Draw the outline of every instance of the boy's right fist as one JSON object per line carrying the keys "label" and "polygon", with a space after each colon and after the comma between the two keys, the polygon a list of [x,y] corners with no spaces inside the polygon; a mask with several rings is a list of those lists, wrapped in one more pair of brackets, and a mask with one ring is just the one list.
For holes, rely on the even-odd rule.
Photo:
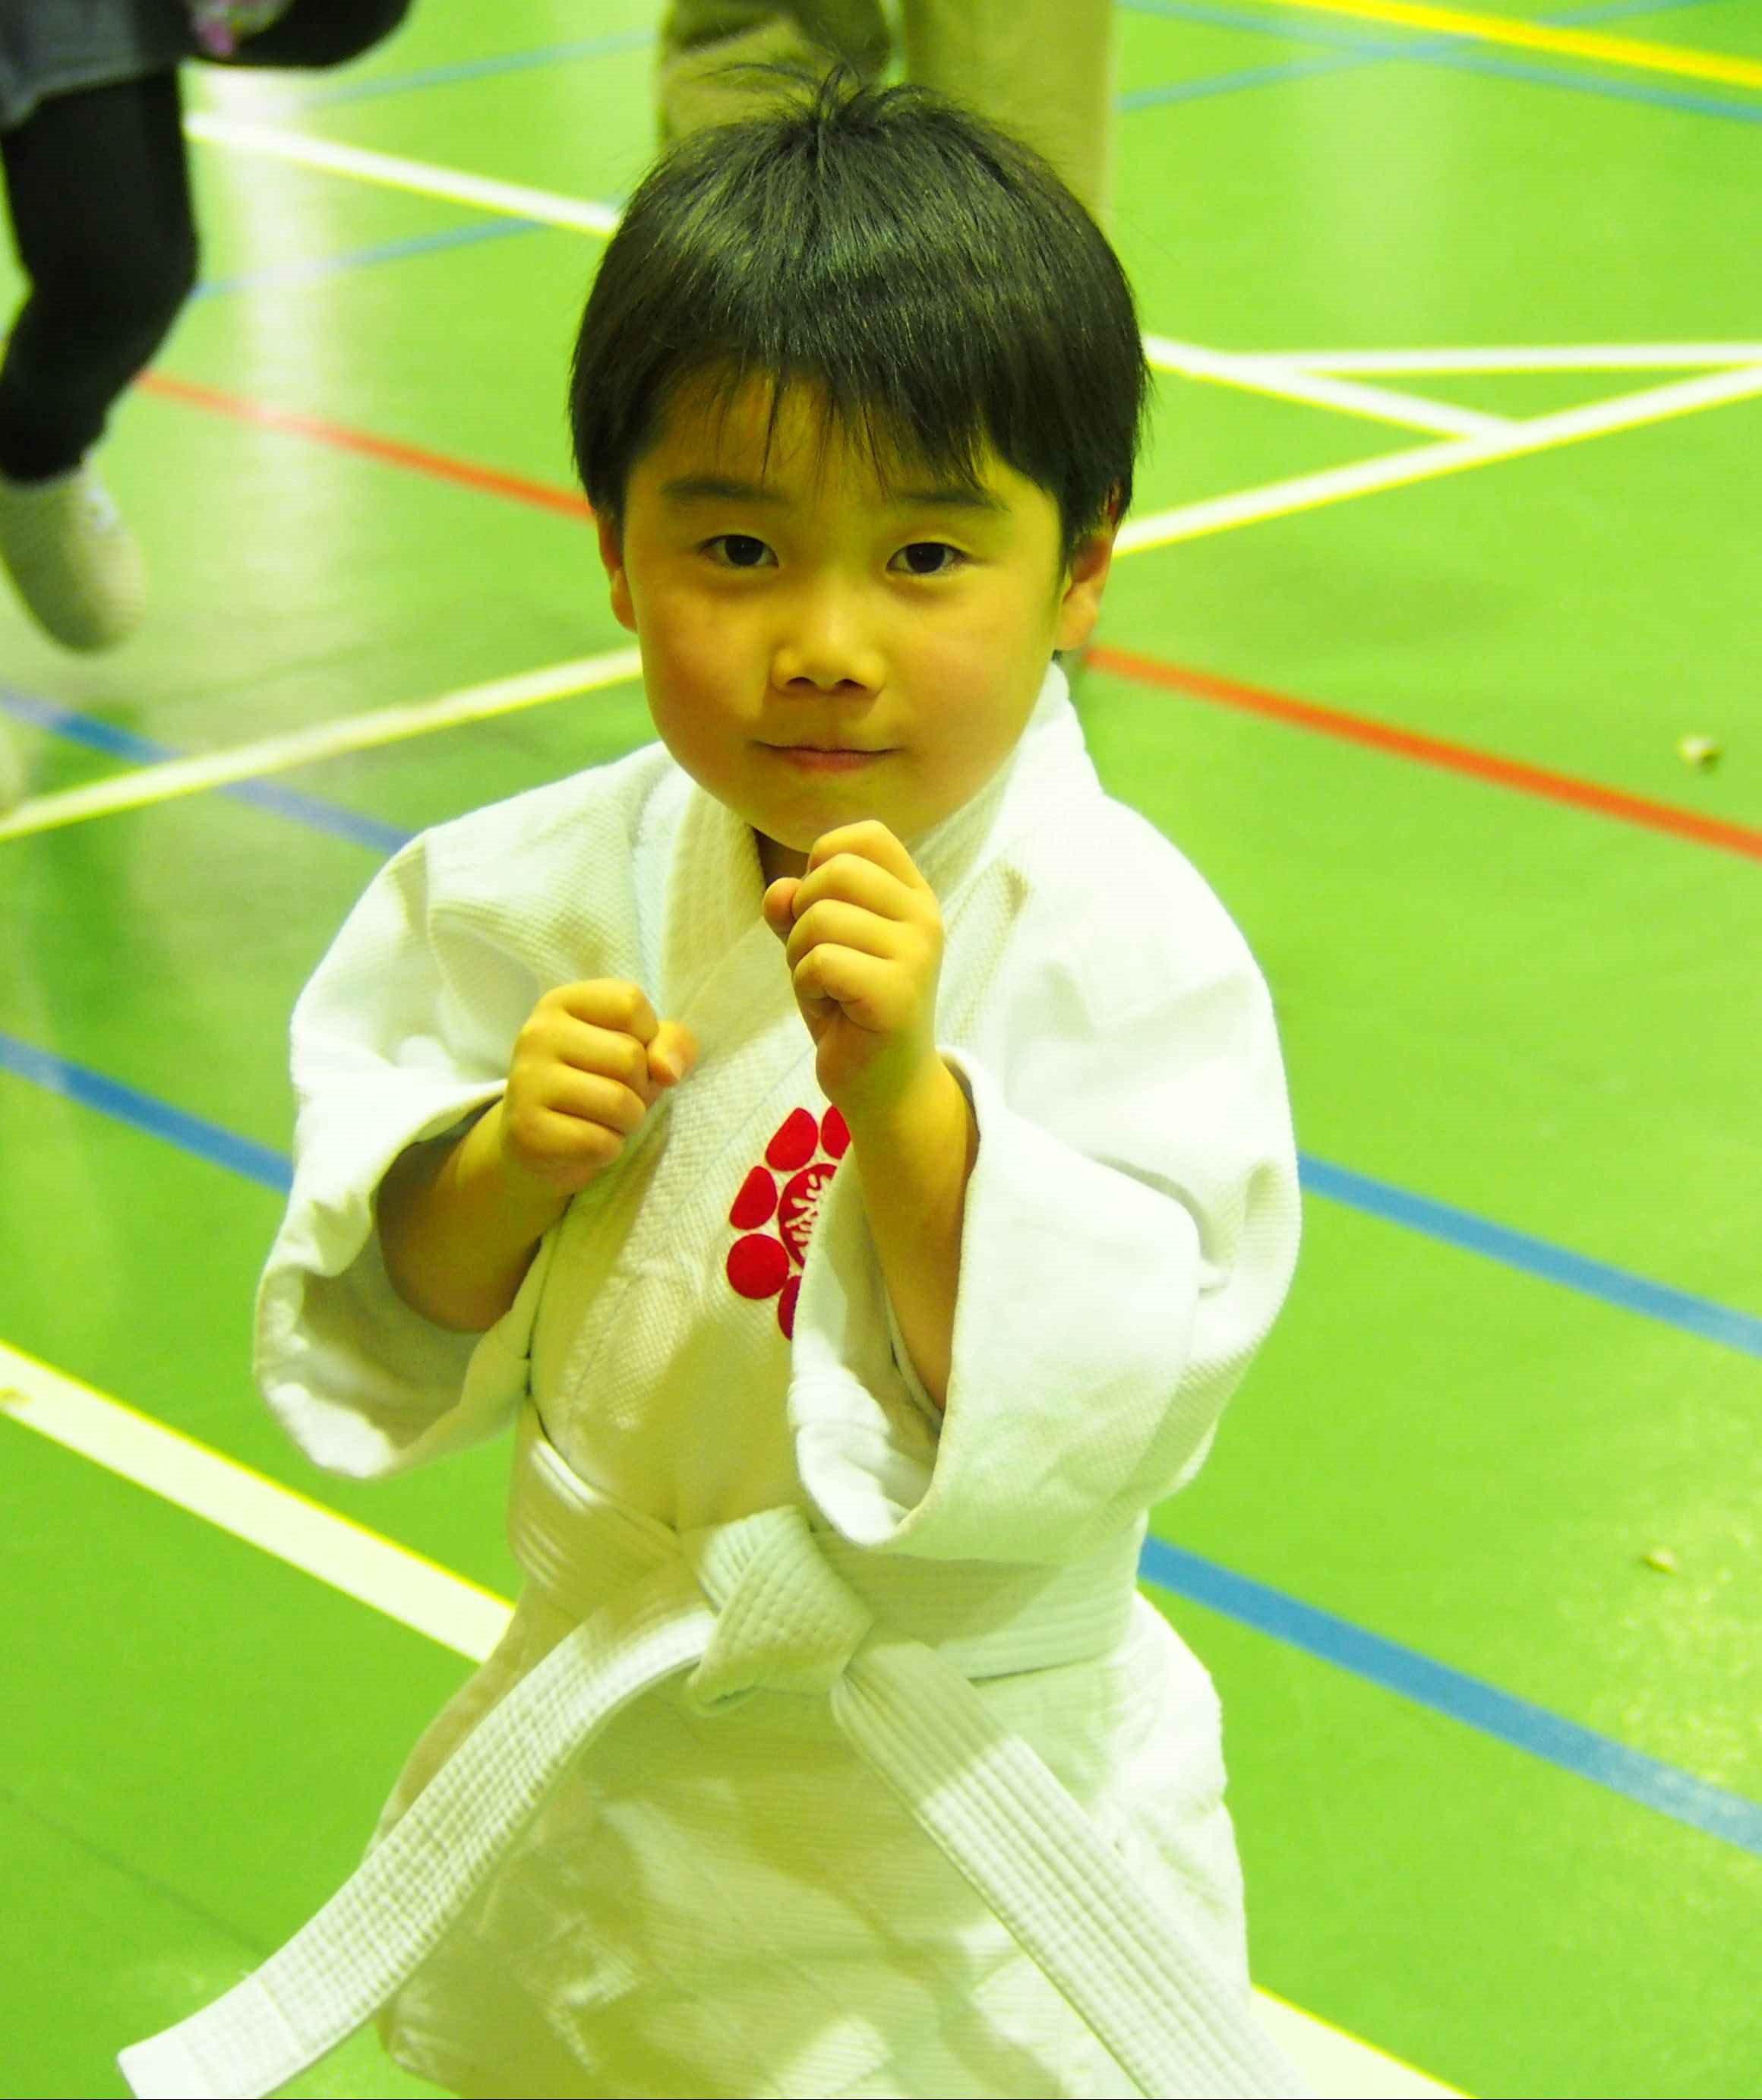
{"label": "boy's right fist", "polygon": [[543,995],[516,1039],[506,1094],[499,1105],[499,1148],[505,1164],[561,1192],[579,1193],[614,1162],[664,1088],[676,1083],[694,1068],[699,1052],[696,1039],[682,1024],[658,1021],[641,988],[624,980],[591,980],[561,986]]}

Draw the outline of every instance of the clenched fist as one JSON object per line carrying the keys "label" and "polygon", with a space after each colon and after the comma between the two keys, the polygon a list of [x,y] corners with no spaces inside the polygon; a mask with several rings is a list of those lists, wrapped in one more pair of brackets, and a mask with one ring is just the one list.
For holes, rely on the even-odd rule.
{"label": "clenched fist", "polygon": [[938,898],[897,836],[877,818],[825,832],[810,847],[803,879],[780,877],[767,887],[761,903],[766,922],[784,945],[798,1008],[816,1046],[816,1074],[821,1089],[855,1130],[923,1088],[931,1075],[945,1081],[935,1039],[936,996],[945,936]]}
{"label": "clenched fist", "polygon": [[663,1091],[684,1078],[697,1062],[698,1046],[690,1030],[676,1022],[660,1023],[641,988],[626,981],[598,979],[558,986],[541,998],[516,1038],[506,1094],[498,1108],[498,1145],[505,1165],[558,1191],[573,1194],[584,1189],[616,1160]]}

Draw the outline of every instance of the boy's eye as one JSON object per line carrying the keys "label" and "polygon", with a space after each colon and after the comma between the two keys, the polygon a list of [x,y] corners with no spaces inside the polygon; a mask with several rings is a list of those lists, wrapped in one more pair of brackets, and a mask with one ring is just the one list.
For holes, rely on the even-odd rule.
{"label": "boy's eye", "polygon": [[958,549],[946,543],[925,541],[912,543],[901,549],[896,558],[904,561],[907,573],[925,577],[949,574],[968,558]]}
{"label": "boy's eye", "polygon": [[[904,563],[906,572],[916,576],[929,577],[948,575],[969,558],[948,543],[923,541],[911,543],[901,549],[894,559]],[[767,544],[753,536],[731,533],[717,536],[704,544],[704,549],[721,565],[740,569],[754,569],[775,558]]]}
{"label": "boy's eye", "polygon": [[719,558],[726,565],[739,568],[751,568],[761,566],[770,550],[763,541],[753,536],[739,534],[722,534],[705,543],[706,549],[719,550]]}

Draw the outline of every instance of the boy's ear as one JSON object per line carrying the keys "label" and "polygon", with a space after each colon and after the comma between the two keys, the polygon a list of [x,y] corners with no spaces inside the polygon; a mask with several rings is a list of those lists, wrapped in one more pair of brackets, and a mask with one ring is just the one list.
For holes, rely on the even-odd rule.
{"label": "boy's ear", "polygon": [[603,510],[594,514],[600,554],[608,577],[612,608],[619,623],[634,633],[636,630],[636,623],[621,546],[621,533],[618,522]]}
{"label": "boy's ear", "polygon": [[1109,576],[1118,521],[1118,507],[1113,505],[1105,525],[1080,540],[1073,551],[1059,606],[1053,647],[1060,652],[1078,649],[1089,638],[1098,618],[1104,589]]}

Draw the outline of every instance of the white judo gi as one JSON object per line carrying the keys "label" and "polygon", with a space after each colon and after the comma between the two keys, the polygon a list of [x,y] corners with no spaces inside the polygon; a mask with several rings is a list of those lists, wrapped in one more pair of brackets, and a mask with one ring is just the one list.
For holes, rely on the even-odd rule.
{"label": "white judo gi", "polygon": [[[260,1291],[258,1370],[272,1408],[318,1464],[352,1476],[386,1475],[518,1426],[510,1533],[528,1578],[507,1636],[416,1746],[360,1871],[314,1923],[245,1985],[121,2059],[138,2093],[263,2093],[375,2011],[400,2061],[461,2094],[1062,2095],[1301,2093],[1302,2080],[1256,2027],[1212,1683],[1134,1582],[1149,1507],[1190,1480],[1290,1282],[1300,1227],[1293,1139],[1269,995],[1241,937],[1205,884],[1151,824],[1102,792],[1056,665],[1015,752],[978,797],[907,849],[938,898],[946,930],[936,1039],[972,1103],[979,1140],[965,1202],[947,1414],[938,1415],[909,1361],[775,935],[751,829],[688,779],[660,743],[435,828],[404,847],[371,884],[296,1007],[297,1176]],[[502,1089],[516,1032],[545,990],[586,977],[627,978],[698,1036],[700,1063],[546,1237],[510,1312],[480,1338],[434,1327],[392,1291],[373,1229],[374,1192],[407,1145],[448,1131]]]}

